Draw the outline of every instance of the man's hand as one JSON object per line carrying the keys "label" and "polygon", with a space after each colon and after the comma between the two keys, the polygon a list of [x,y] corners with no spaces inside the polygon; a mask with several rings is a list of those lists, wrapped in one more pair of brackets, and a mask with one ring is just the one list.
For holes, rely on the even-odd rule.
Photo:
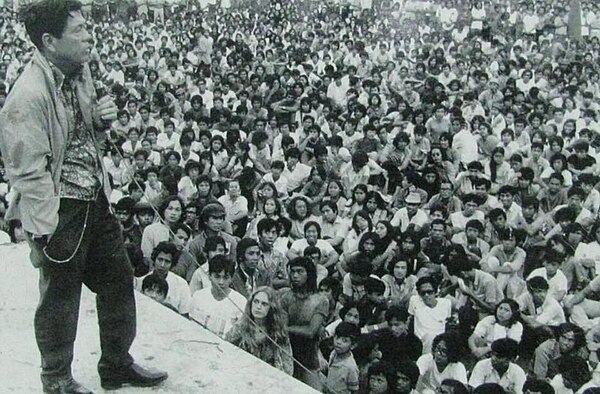
{"label": "man's hand", "polygon": [[113,99],[109,96],[102,96],[98,101],[93,113],[94,117],[94,121],[99,124],[101,123],[105,124],[105,122],[111,122],[117,119],[117,115],[118,109]]}

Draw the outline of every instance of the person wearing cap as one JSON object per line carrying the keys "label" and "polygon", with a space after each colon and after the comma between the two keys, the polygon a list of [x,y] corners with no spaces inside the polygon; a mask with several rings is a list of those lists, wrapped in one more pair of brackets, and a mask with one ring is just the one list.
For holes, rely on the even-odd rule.
{"label": "person wearing cap", "polygon": [[482,106],[488,111],[495,105],[503,102],[504,97],[503,93],[499,89],[499,83],[497,79],[493,77],[489,79],[486,89],[479,94],[478,99]]}
{"label": "person wearing cap", "polygon": [[399,227],[401,232],[406,232],[410,224],[413,226],[415,231],[419,232],[429,220],[427,214],[420,207],[422,203],[420,194],[415,192],[410,192],[405,199],[405,207],[401,208],[395,213],[390,222],[395,227]]}
{"label": "person wearing cap", "polygon": [[225,240],[226,248],[228,255],[232,260],[236,259],[237,242],[236,238],[224,230],[226,213],[224,208],[219,202],[206,204],[202,209],[200,215],[200,226],[201,230],[199,234],[194,237],[188,244],[188,250],[197,262],[201,262],[205,260],[203,253],[203,248],[207,238],[211,236],[220,236]]}

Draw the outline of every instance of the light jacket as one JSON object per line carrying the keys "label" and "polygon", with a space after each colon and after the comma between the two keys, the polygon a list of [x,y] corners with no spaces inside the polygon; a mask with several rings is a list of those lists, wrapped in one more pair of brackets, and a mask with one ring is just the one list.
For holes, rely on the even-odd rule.
{"label": "light jacket", "polygon": [[[7,176],[16,196],[11,200],[5,216],[7,220],[20,219],[24,230],[34,235],[52,235],[58,224],[58,214],[60,199],[60,184],[62,166],[67,145],[68,129],[67,111],[58,96],[62,81],[62,77],[56,82],[50,62],[37,50],[10,92],[4,106],[0,112],[0,150],[4,159]],[[92,112],[97,98],[89,68],[85,65],[80,79],[76,81],[77,96],[86,127],[93,128]],[[108,197],[111,192],[106,170],[102,164],[104,191]],[[101,154],[96,135],[94,139],[98,154]]]}

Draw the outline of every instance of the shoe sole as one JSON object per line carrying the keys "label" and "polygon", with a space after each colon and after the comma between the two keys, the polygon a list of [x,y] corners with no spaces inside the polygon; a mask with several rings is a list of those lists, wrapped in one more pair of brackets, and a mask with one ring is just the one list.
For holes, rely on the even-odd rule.
{"label": "shoe sole", "polygon": [[107,383],[101,383],[101,387],[106,390],[117,390],[123,387],[123,386],[138,387],[152,387],[157,385],[161,383],[169,377],[167,376],[164,377],[156,380],[152,382],[146,383],[134,383],[128,382],[109,384],[111,383],[105,384]]}

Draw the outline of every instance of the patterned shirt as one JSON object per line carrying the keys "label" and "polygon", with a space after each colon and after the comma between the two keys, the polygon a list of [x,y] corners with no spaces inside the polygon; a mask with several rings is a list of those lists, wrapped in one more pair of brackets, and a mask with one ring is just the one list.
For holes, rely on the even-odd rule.
{"label": "patterned shirt", "polygon": [[84,122],[73,78],[69,79],[63,76],[58,69],[53,67],[55,80],[60,88],[58,92],[59,99],[63,104],[67,113],[68,129],[67,146],[61,172],[61,185],[60,194],[61,198],[69,198],[86,201],[94,201],[97,193],[101,187],[103,178],[101,164],[94,140],[93,131],[87,128]]}

